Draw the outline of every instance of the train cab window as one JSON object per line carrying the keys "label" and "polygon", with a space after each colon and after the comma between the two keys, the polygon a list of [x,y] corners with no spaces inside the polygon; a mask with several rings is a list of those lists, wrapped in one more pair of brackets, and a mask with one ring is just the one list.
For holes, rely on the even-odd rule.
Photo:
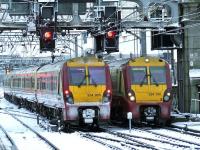
{"label": "train cab window", "polygon": [[147,77],[147,68],[145,67],[131,67],[130,71],[131,83],[134,84],[141,84],[139,85],[147,84],[147,80],[148,82]]}
{"label": "train cab window", "polygon": [[166,82],[166,71],[165,67],[150,67],[149,70],[150,68],[149,72],[150,70],[151,84],[165,84]]}
{"label": "train cab window", "polygon": [[104,84],[105,84],[106,81],[104,80],[106,80],[105,75],[105,68],[103,67],[90,67],[88,68],[89,76],[89,84],[95,85]]}
{"label": "train cab window", "polygon": [[81,67],[70,67],[69,70],[69,79],[70,85],[85,85],[86,83],[86,72],[85,68]]}

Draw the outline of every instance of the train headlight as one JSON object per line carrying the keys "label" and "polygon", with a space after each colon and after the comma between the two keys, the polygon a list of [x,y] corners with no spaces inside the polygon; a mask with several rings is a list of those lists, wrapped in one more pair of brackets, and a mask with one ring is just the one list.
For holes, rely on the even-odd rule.
{"label": "train headlight", "polygon": [[134,96],[130,96],[130,101],[135,101],[135,97]]}
{"label": "train headlight", "polygon": [[166,90],[164,93],[163,99],[166,103],[167,102],[170,100],[171,96],[171,95],[170,91]]}
{"label": "train headlight", "polygon": [[71,104],[75,103],[74,102],[72,97],[68,97],[67,99],[67,103]]}
{"label": "train headlight", "polygon": [[149,59],[147,58],[145,58],[145,62],[148,63],[149,61]]}
{"label": "train headlight", "polygon": [[67,90],[64,92],[66,97],[66,102],[70,104],[74,104],[74,102],[72,94],[69,90]]}
{"label": "train headlight", "polygon": [[133,90],[129,90],[129,92],[127,94],[129,98],[130,101],[135,101],[136,99],[135,94]]}
{"label": "train headlight", "polygon": [[169,92],[168,91],[166,95],[169,97],[171,96],[171,93]]}
{"label": "train headlight", "polygon": [[130,92],[128,92],[128,96],[131,97],[132,95],[132,93]]}
{"label": "train headlight", "polygon": [[164,101],[169,101],[170,97],[167,95],[165,96],[164,97]]}
{"label": "train headlight", "polygon": [[105,103],[109,102],[109,98],[107,97],[103,97],[103,101],[102,99],[103,103]]}
{"label": "train headlight", "polygon": [[112,94],[110,89],[106,89],[108,90],[104,91],[102,101],[104,103],[106,103],[110,101]]}

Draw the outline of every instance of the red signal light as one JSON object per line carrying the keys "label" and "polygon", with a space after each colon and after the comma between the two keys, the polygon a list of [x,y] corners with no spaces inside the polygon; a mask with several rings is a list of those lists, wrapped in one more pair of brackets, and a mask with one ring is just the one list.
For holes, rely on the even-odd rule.
{"label": "red signal light", "polygon": [[48,31],[44,33],[44,36],[45,40],[51,40],[53,35],[52,32]]}
{"label": "red signal light", "polygon": [[116,32],[114,31],[108,31],[107,34],[107,38],[114,38],[116,36]]}

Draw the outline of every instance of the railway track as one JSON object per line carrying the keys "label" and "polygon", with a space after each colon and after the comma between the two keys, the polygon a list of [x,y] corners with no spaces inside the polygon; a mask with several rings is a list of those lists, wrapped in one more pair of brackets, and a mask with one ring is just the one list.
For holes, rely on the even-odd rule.
{"label": "railway track", "polygon": [[[115,127],[107,128],[103,128],[101,129],[97,132],[91,132],[86,130],[77,131],[80,129],[76,129],[77,132],[83,137],[92,140],[105,146],[111,149],[121,150],[128,149],[145,149],[143,148],[155,150],[165,149],[200,149],[200,145],[199,142],[196,142],[192,140],[187,140],[187,138],[181,139],[182,138],[177,138],[169,134],[167,135],[155,130],[151,128],[133,128],[131,134],[127,133],[123,133],[119,131],[125,129],[117,127],[117,131],[115,131],[116,125]],[[198,135],[193,135],[188,132],[182,131],[185,129],[168,128],[164,128],[161,130],[166,130],[166,132],[171,131],[185,135],[185,134],[193,137],[194,138],[198,138]],[[11,112],[6,112],[3,114],[9,114],[13,116],[25,117],[27,117],[22,115],[15,110],[13,112],[11,109]],[[145,135],[145,137],[138,134],[135,132],[138,132]],[[146,136],[147,134],[151,134],[151,137]],[[50,145],[51,149],[57,149],[56,147],[52,148]],[[1,111],[5,111],[7,110],[1,109]],[[33,114],[33,119],[35,119],[35,117]],[[162,145],[165,144],[165,147]],[[29,115],[29,113],[26,114]]]}
{"label": "railway track", "polygon": [[2,126],[0,124],[0,149],[3,150],[11,149],[12,150],[18,150],[18,149],[14,141],[13,140]]}
{"label": "railway track", "polygon": [[[145,149],[158,150],[160,149],[155,147],[155,146],[148,144],[145,143],[138,140],[125,137],[118,134],[115,134],[110,132],[106,134],[111,134],[109,135],[96,135],[93,133],[81,133],[82,136],[98,142],[103,144],[103,145],[107,146],[112,149],[130,149]],[[108,144],[111,142],[113,144]],[[104,141],[106,142],[103,142]],[[117,145],[119,146],[116,146]]]}
{"label": "railway track", "polygon": [[[83,132],[79,131],[79,133],[82,137],[87,138],[91,140],[101,144],[115,150],[124,150],[122,148],[113,144],[111,144],[108,142],[106,141],[118,142],[122,142],[120,141],[115,139],[109,138],[105,138],[93,135],[93,134]],[[101,139],[102,140],[99,139],[100,137]]]}
{"label": "railway track", "polygon": [[[163,150],[180,149],[200,149],[200,144],[199,142],[195,142],[193,139],[198,138],[191,135],[188,136],[193,136],[191,140],[183,139],[182,140],[179,136],[175,137],[177,136],[168,135],[160,133],[156,130],[167,130],[164,132],[168,132],[172,130],[163,129],[151,128],[150,127],[146,128],[136,128],[136,127],[132,129],[131,133],[128,133],[126,129],[120,127],[112,126],[106,126],[102,128],[101,128],[97,131],[96,132],[85,129],[79,128],[78,127],[71,129],[77,131],[81,136],[89,139],[99,143],[112,149],[118,149],[116,150],[125,149],[145,149],[158,150],[165,149]],[[177,134],[178,131],[172,131]],[[196,139],[196,141],[200,141],[200,137],[199,139]],[[122,132],[120,131],[123,130]]]}
{"label": "railway track", "polygon": [[175,131],[190,135],[198,137],[200,137],[200,131],[198,130],[190,129],[186,124],[185,127],[175,126],[177,125],[172,125],[168,128],[166,129],[170,130]]}
{"label": "railway track", "polygon": [[[105,130],[106,133],[109,133],[115,136],[120,137],[129,141],[133,143],[137,143],[137,146],[147,147],[145,148],[149,149],[175,149],[173,148],[180,149],[200,149],[200,145],[199,142],[197,142],[186,140],[176,137],[171,136],[148,130],[144,130],[140,128],[135,128],[133,129],[131,134],[127,133],[120,132],[118,128],[117,130],[119,131],[115,131],[111,129],[105,128],[102,129]],[[144,134],[145,136],[145,137],[141,135]],[[147,135],[149,134],[150,136]],[[192,137],[195,138],[197,137]],[[163,146],[164,144],[164,148]]]}
{"label": "railway track", "polygon": [[[113,131],[107,128],[100,128],[98,132],[91,132],[84,130],[76,128],[76,130],[81,136],[89,139],[99,143],[112,149],[118,149],[116,150],[127,149],[149,149],[154,150],[167,149],[155,145],[157,145],[157,144],[162,142],[163,145],[163,140],[157,140],[153,138],[149,138],[137,136],[130,134],[122,133],[117,131]],[[175,143],[164,140],[164,143],[174,147],[178,147],[184,149],[190,148],[191,147],[186,145],[180,144],[175,144]],[[151,144],[153,141],[154,143],[155,144]],[[156,144],[155,143],[156,141],[158,143]],[[77,131],[80,130],[82,131]]]}
{"label": "railway track", "polygon": [[[29,126],[12,114],[5,110],[3,111],[5,111],[5,115],[7,115],[7,117],[11,117],[12,118],[12,122],[14,125],[15,123],[17,127],[18,125],[18,130],[16,132],[23,133],[27,133],[29,134],[25,137],[27,138],[23,137],[25,138],[27,143],[30,142],[30,145],[29,146],[33,145],[41,149],[47,149],[58,150],[58,148],[52,143],[43,136],[38,132]],[[20,144],[17,138],[12,138],[12,135],[14,133],[10,133],[11,135],[10,137],[14,140],[12,141],[15,141],[16,145]],[[34,137],[34,142],[33,140]],[[9,132],[7,133],[9,134]],[[18,142],[16,142],[17,140]]]}
{"label": "railway track", "polygon": [[[200,140],[199,136],[195,135],[195,137],[193,134],[189,133],[183,133],[182,131],[178,130],[174,130],[174,128],[164,128],[159,131],[152,131],[154,130],[150,131],[150,129],[148,132],[164,138],[164,137],[168,139],[175,140],[179,142],[185,143],[189,145],[193,145],[194,147],[196,146],[199,150],[200,148],[200,143],[198,141]],[[189,139],[191,140],[188,140]]]}

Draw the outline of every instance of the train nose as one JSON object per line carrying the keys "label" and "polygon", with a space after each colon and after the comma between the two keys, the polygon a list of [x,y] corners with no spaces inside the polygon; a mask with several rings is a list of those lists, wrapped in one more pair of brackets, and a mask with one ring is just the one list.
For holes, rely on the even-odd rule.
{"label": "train nose", "polygon": [[84,107],[80,107],[79,110],[79,118],[82,123],[89,124],[98,123],[96,122],[98,117],[99,117],[99,111],[97,107],[86,107],[88,108]]}
{"label": "train nose", "polygon": [[157,111],[155,107],[146,107],[144,110],[144,115],[147,121],[148,120],[154,120],[155,115],[156,117]]}

